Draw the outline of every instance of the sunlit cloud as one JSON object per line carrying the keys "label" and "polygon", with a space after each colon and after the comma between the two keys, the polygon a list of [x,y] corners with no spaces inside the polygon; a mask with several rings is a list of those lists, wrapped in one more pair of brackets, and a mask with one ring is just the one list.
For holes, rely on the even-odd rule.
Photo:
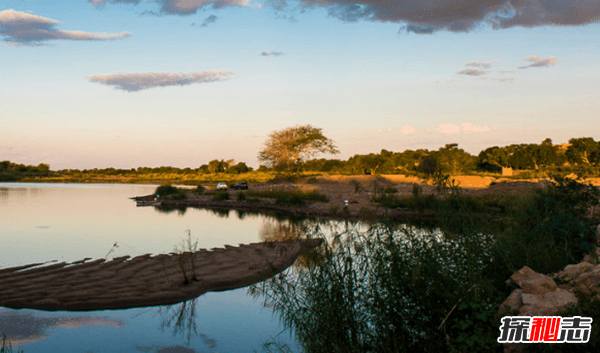
{"label": "sunlit cloud", "polygon": [[464,132],[470,132],[468,133],[477,132],[489,131],[491,130],[489,126],[485,125],[486,126],[476,126],[470,123],[463,123],[462,126]]}
{"label": "sunlit cloud", "polygon": [[466,66],[483,68],[484,69],[490,69],[491,67],[491,63],[483,62],[469,62],[464,65]]}
{"label": "sunlit cloud", "polygon": [[533,67],[544,67],[555,66],[557,65],[557,61],[555,57],[550,57],[545,59],[536,56],[532,56],[530,57],[525,58],[522,60],[531,62],[532,63],[526,66],[520,67],[518,68],[521,69],[525,69]]}
{"label": "sunlit cloud", "polygon": [[483,75],[489,73],[489,71],[487,70],[479,69],[472,67],[470,68],[464,69],[457,72],[457,74],[459,74],[471,76],[478,76]]}
{"label": "sunlit cloud", "polygon": [[[150,11],[146,12],[150,14],[183,15],[189,15],[196,14],[200,8],[211,7],[215,9],[226,7],[238,6],[261,7],[250,4],[250,0],[147,0],[148,3],[157,3],[160,7],[159,12]],[[90,4],[95,7],[100,8],[107,4],[118,4],[123,3],[137,5],[142,1],[140,0],[89,0]]]}
{"label": "sunlit cloud", "polygon": [[517,70],[501,70],[497,71],[498,73],[503,74],[517,73],[521,73],[521,71]]}
{"label": "sunlit cloud", "polygon": [[460,130],[460,126],[453,124],[439,124],[437,129],[436,130],[442,133],[447,134],[454,134],[459,132]]}
{"label": "sunlit cloud", "polygon": [[414,134],[416,131],[412,126],[406,125],[401,128],[403,129],[400,129],[400,133],[402,133],[404,135]]}
{"label": "sunlit cloud", "polygon": [[88,76],[85,78],[92,82],[96,82],[115,87],[117,89],[132,92],[158,87],[177,86],[183,86],[198,83],[202,83],[224,81],[228,79],[228,77],[235,73],[228,71],[207,71],[203,72],[181,73],[159,73],[155,72],[145,73],[132,73],[110,74]]}
{"label": "sunlit cloud", "polygon": [[262,56],[280,56],[284,54],[280,52],[279,52],[266,51],[261,53]]}
{"label": "sunlit cloud", "polygon": [[10,9],[0,12],[0,36],[6,37],[2,39],[10,45],[41,45],[44,41],[53,40],[105,40],[128,37],[131,33],[125,32],[116,34],[100,33],[93,33],[81,31],[75,31],[59,30],[54,28],[60,23],[56,20],[35,15],[25,12],[21,12]]}

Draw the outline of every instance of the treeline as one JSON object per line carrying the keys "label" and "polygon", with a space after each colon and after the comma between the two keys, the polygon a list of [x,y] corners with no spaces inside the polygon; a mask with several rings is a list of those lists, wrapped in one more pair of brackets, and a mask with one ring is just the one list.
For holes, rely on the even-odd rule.
{"label": "treeline", "polygon": [[51,175],[50,166],[47,164],[40,164],[37,166],[31,166],[20,164],[13,163],[9,161],[2,161],[0,164],[0,181],[16,181],[25,178],[47,177]]}
{"label": "treeline", "polygon": [[437,150],[430,151],[426,149],[408,150],[401,152],[394,152],[383,150],[377,154],[355,155],[346,161],[334,159],[315,159],[307,161],[303,164],[303,170],[344,174],[418,174],[431,175],[437,172],[453,175],[484,172],[499,173],[505,168],[560,174],[576,173],[583,176],[600,176],[600,141],[596,141],[592,138],[576,138],[570,139],[568,144],[556,145],[548,138],[538,144],[515,144],[502,147],[494,146],[481,151],[478,156],[472,155],[460,148],[455,144],[448,144]]}
{"label": "treeline", "polygon": [[[452,175],[486,173],[500,173],[504,167],[527,172],[519,172],[519,177],[533,176],[537,173],[563,175],[574,173],[584,177],[600,176],[600,141],[589,138],[571,138],[568,144],[554,145],[551,139],[546,139],[539,144],[517,144],[501,147],[496,146],[485,149],[476,156],[465,151],[456,144],[448,144],[437,150],[420,149],[394,152],[383,149],[378,153],[355,155],[346,160],[332,159],[314,159],[308,160],[300,165],[300,171],[336,174],[400,174],[430,176],[437,174]],[[188,182],[210,180],[210,176],[216,176],[220,179],[235,180],[239,177],[243,177],[249,181],[263,181],[269,173],[265,173],[265,178],[259,178],[245,174],[254,171],[244,163],[232,160],[215,159],[196,168],[180,168],[165,166],[155,168],[141,167],[128,169],[98,168],[81,170],[71,169],[52,171],[48,165],[29,166],[6,161],[0,162],[0,181],[15,181],[26,179],[44,178],[50,181],[83,181],[142,182],[171,181]],[[264,166],[260,166],[257,172],[278,172]]]}

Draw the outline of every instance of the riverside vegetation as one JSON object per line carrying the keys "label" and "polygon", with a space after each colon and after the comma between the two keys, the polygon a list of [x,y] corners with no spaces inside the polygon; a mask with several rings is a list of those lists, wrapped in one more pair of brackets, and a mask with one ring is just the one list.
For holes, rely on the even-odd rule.
{"label": "riverside vegetation", "polygon": [[[498,308],[511,291],[504,282],[515,272],[525,265],[540,273],[555,273],[571,263],[578,263],[585,254],[595,253],[597,237],[595,227],[600,220],[598,212],[600,193],[595,187],[571,179],[556,179],[554,183],[506,205],[503,221],[491,223],[474,213],[471,202],[453,189],[445,200],[445,211],[439,213],[436,227],[427,228],[396,224],[390,221],[374,223],[367,227],[355,225],[336,232],[332,240],[300,265],[251,288],[251,293],[264,299],[266,305],[273,307],[285,325],[295,336],[305,352],[455,352],[478,351],[502,352],[504,347],[497,343],[499,321]],[[579,305],[570,307],[557,315],[593,317],[595,323],[600,321],[600,300],[597,293],[587,296],[579,293]],[[594,325],[589,342],[573,348],[580,352],[597,352],[600,347],[600,332]],[[275,338],[264,345],[264,352],[290,352],[290,348]],[[525,347],[533,351],[564,351],[565,345],[538,344]],[[305,236],[323,236],[319,225],[315,225]]]}
{"label": "riverside vegetation", "polygon": [[[199,183],[211,183],[221,181],[232,183],[243,180],[253,183],[269,181],[284,171],[292,171],[300,175],[331,174],[339,175],[376,174],[395,174],[431,176],[440,171],[445,175],[497,175],[504,168],[513,168],[515,175],[508,177],[521,179],[547,177],[549,175],[559,175],[563,176],[574,173],[583,177],[600,177],[600,142],[588,137],[570,139],[568,144],[554,145],[551,139],[546,139],[539,144],[515,144],[501,147],[495,146],[484,149],[476,156],[465,151],[456,144],[448,144],[436,150],[421,149],[396,152],[383,149],[379,152],[361,155],[357,154],[345,160],[333,159],[308,159],[314,151],[297,152],[306,154],[299,161],[275,163],[272,159],[277,157],[277,153],[267,148],[259,153],[259,159],[273,162],[254,170],[243,162],[232,160],[213,160],[196,168],[178,168],[167,166],[154,168],[142,167],[127,169],[99,168],[80,170],[74,169],[50,170],[50,166],[46,164],[31,166],[4,161],[0,162],[0,181],[14,181],[124,183],[171,183],[195,185]],[[321,135],[322,140],[316,141],[326,145],[317,148],[318,152],[338,153],[332,141]],[[272,134],[276,138],[276,133],[285,133],[288,129]]]}

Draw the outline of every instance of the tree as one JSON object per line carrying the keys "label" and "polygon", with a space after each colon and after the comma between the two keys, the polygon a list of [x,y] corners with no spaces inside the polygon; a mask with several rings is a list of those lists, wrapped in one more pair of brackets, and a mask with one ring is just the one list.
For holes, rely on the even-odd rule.
{"label": "tree", "polygon": [[600,161],[600,143],[593,140],[593,138],[573,138],[569,140],[570,146],[567,148],[566,155],[570,163],[573,164],[587,165],[588,166],[596,164]]}
{"label": "tree", "polygon": [[298,125],[281,130],[272,132],[265,143],[264,148],[258,155],[258,160],[265,163],[268,167],[273,167],[280,170],[297,171],[300,164],[309,158],[321,153],[330,153],[335,154],[340,153],[332,140],[324,136],[321,128],[316,128],[310,125]]}

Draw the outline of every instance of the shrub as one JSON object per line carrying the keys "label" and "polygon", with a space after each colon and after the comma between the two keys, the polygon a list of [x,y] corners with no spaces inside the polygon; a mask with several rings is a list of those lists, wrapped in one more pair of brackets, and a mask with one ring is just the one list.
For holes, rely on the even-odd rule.
{"label": "shrub", "polygon": [[397,189],[392,187],[389,187],[384,190],[384,191],[386,194],[390,194],[397,193],[398,191]]}
{"label": "shrub", "polygon": [[177,200],[187,199],[188,198],[186,193],[184,192],[186,191],[182,191],[175,194],[173,194],[169,197],[172,199]]}
{"label": "shrub", "polygon": [[239,192],[237,195],[237,200],[240,201],[246,201],[247,199],[246,193],[242,192]]}
{"label": "shrub", "polygon": [[219,201],[228,200],[230,199],[229,194],[227,191],[222,191],[224,192],[218,192],[213,195],[212,200],[213,201]]}
{"label": "shrub", "polygon": [[153,194],[158,195],[165,196],[175,194],[179,192],[179,189],[171,185],[167,184],[168,185],[162,185],[156,188],[155,193]]}
{"label": "shrub", "polygon": [[192,191],[196,194],[201,195],[205,193],[206,189],[200,184],[198,184],[196,188]]}

